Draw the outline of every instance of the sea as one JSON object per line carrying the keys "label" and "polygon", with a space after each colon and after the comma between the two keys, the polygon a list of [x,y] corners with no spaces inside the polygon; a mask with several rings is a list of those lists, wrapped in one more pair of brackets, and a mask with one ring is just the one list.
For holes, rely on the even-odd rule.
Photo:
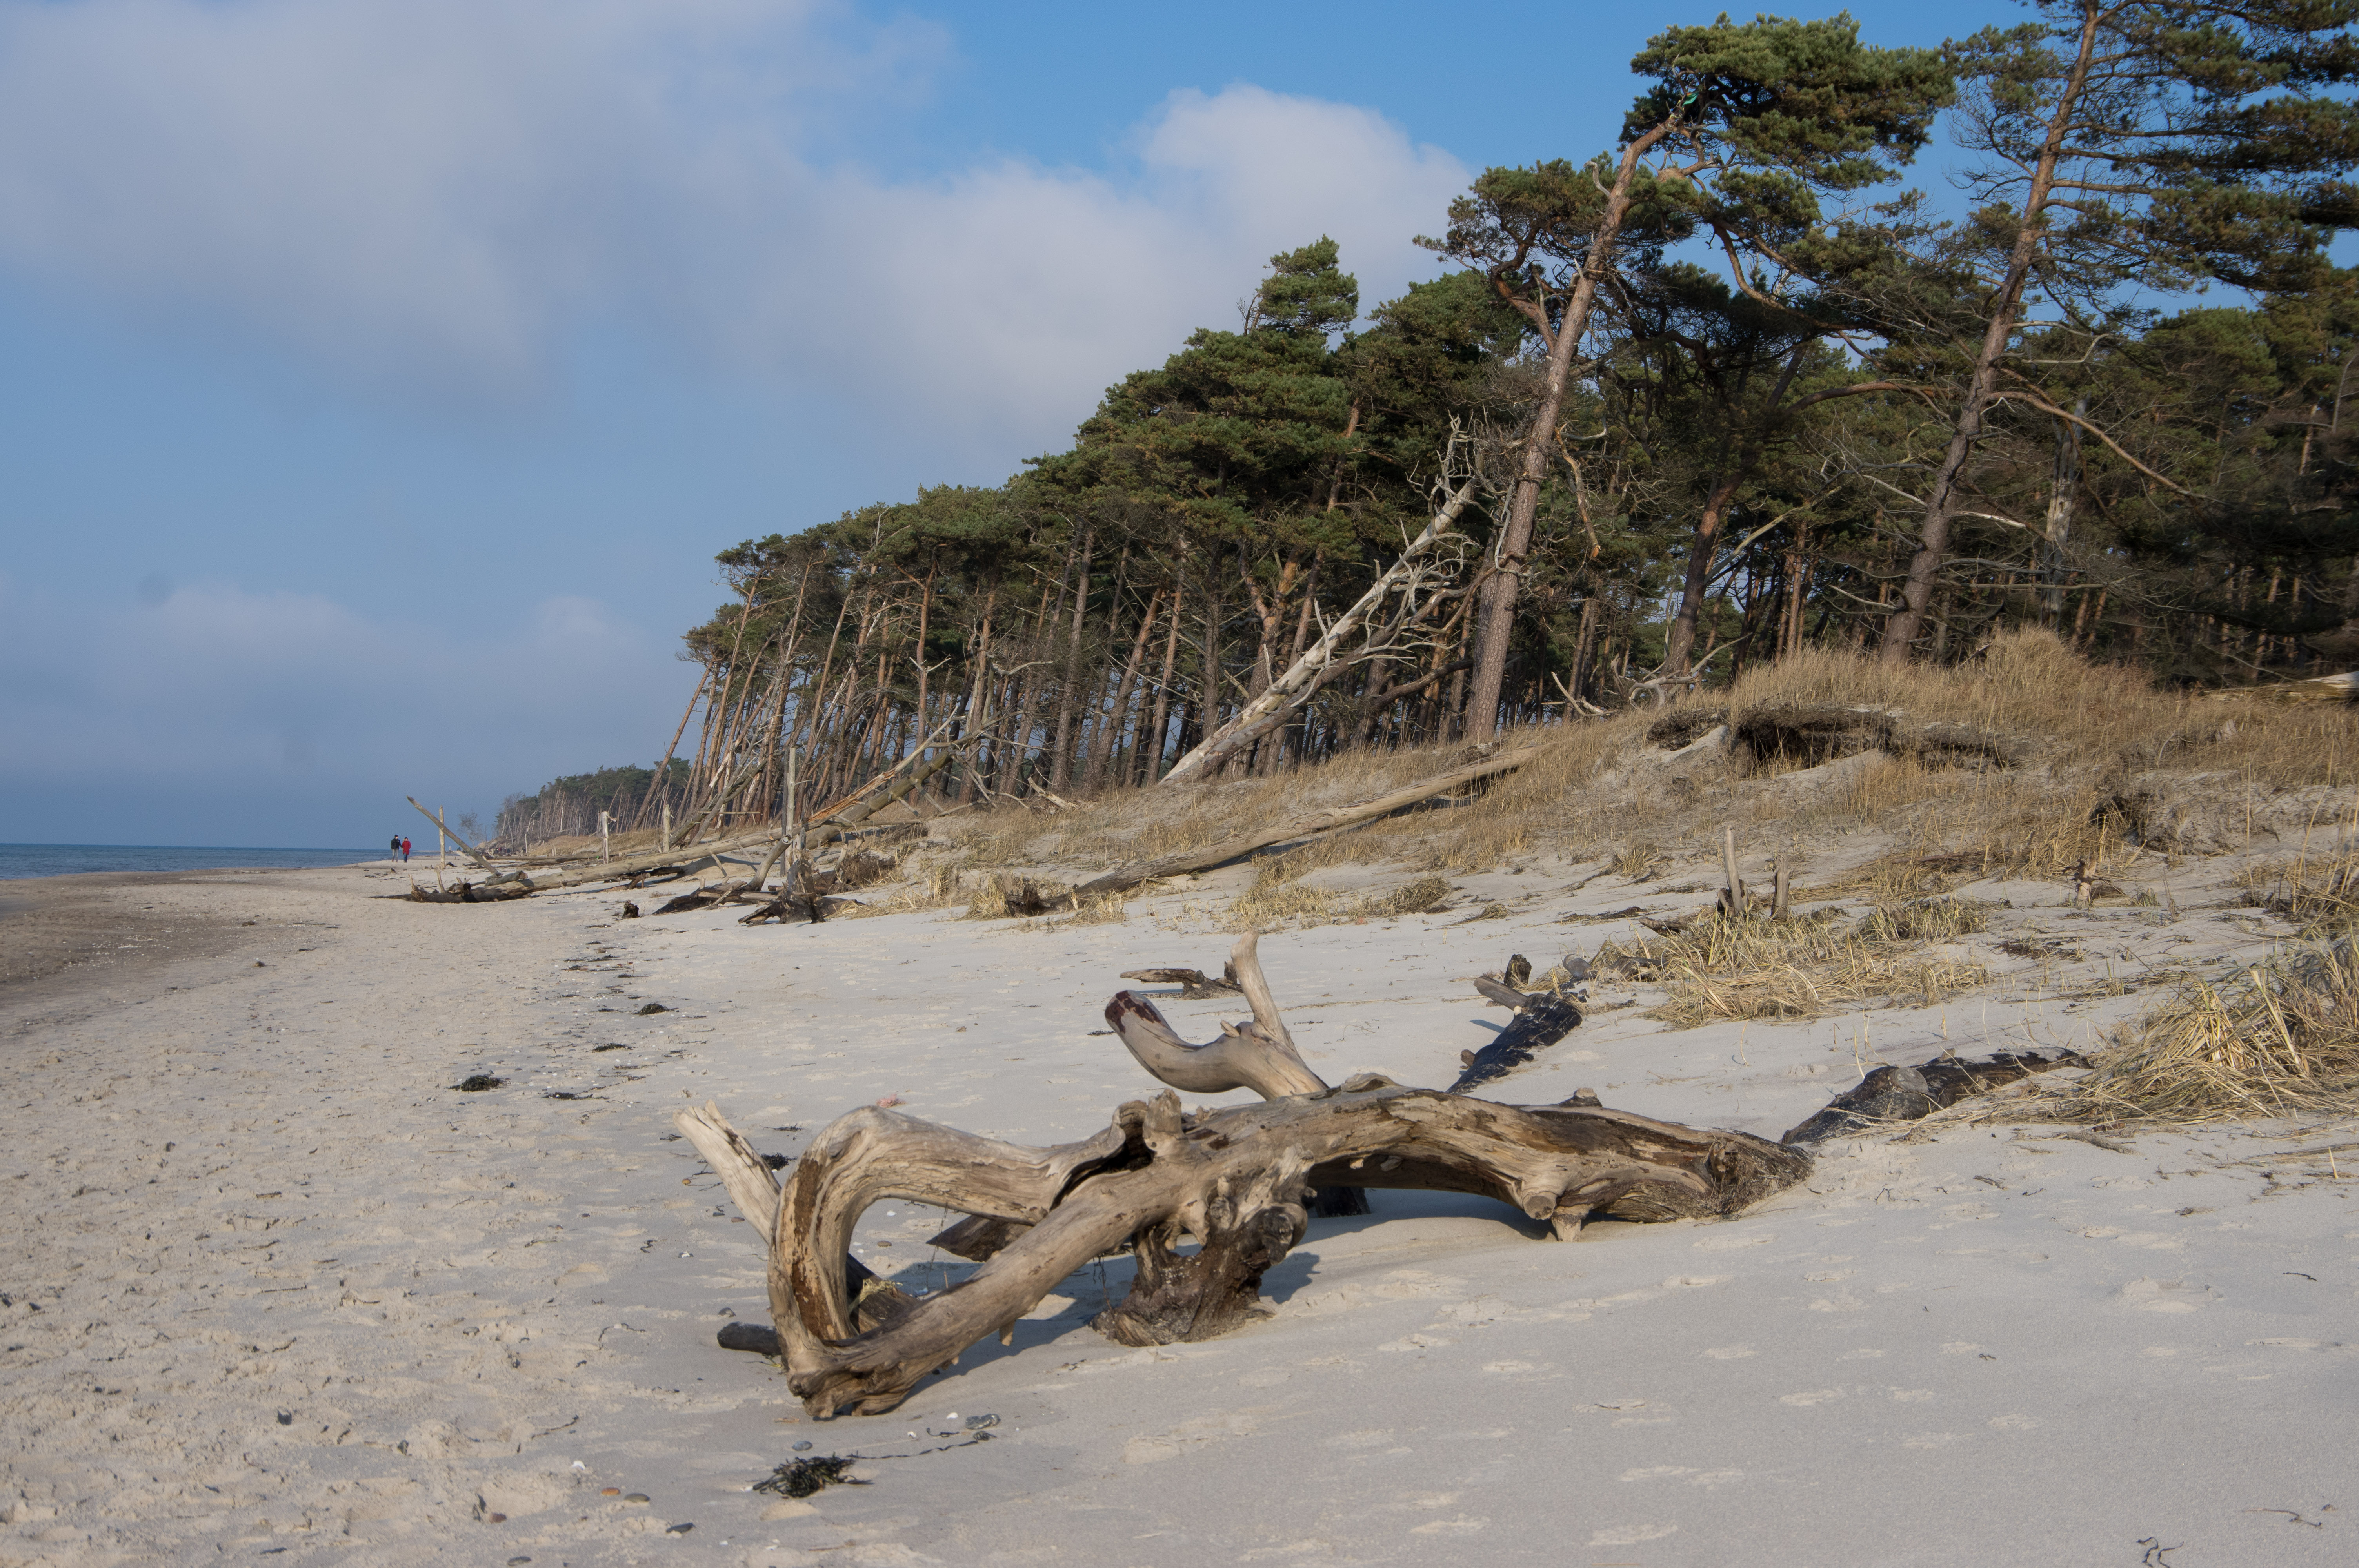
{"label": "sea", "polygon": [[386,857],[382,845],[375,849],[231,847],[38,844],[0,843],[0,881],[104,871],[159,872],[218,869],[305,868],[342,865]]}

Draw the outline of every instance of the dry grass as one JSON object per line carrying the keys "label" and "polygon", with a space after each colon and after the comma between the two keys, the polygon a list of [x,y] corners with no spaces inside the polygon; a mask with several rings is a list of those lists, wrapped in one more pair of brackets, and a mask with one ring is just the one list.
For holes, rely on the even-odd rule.
{"label": "dry grass", "polygon": [[2304,936],[2318,939],[2349,933],[2359,925],[2359,854],[2346,852],[2313,859],[2305,855],[2255,862],[2238,870],[2232,880],[2245,890],[2247,902],[2253,906],[2269,909],[2299,924]]}
{"label": "dry grass", "polygon": [[1128,916],[1125,896],[1118,892],[1077,898],[1073,914],[1046,923],[1047,928],[1057,929],[1076,926],[1126,923]]}
{"label": "dry grass", "polygon": [[1638,840],[1626,845],[1614,856],[1610,863],[1611,869],[1616,875],[1633,882],[1647,880],[1654,871],[1665,862],[1660,849],[1650,840]]}
{"label": "dry grass", "polygon": [[1432,912],[1446,905],[1456,891],[1443,876],[1429,873],[1388,892],[1353,899],[1303,886],[1297,878],[1309,868],[1291,855],[1263,860],[1255,884],[1236,899],[1227,914],[1228,930],[1262,930],[1355,920],[1391,918]]}
{"label": "dry grass", "polygon": [[1445,905],[1455,891],[1447,880],[1438,875],[1428,875],[1415,880],[1387,893],[1368,895],[1353,905],[1351,912],[1355,917],[1371,918],[1397,917],[1408,914],[1430,913]]}
{"label": "dry grass", "polygon": [[1874,998],[1908,1005],[1934,1005],[1985,982],[1989,972],[1980,964],[1933,949],[1958,935],[1982,927],[1988,907],[1967,901],[1940,900],[1875,911],[1849,925],[1831,914],[1791,920],[1702,918],[1686,930],[1624,948],[1609,943],[1593,960],[1600,971],[1664,985],[1669,996],[1648,1015],[1684,1028],[1716,1021],[1808,1018]]}
{"label": "dry grass", "polygon": [[2235,1119],[2359,1110],[2359,956],[2347,941],[2287,953],[2220,983],[2189,980],[2163,1005],[2123,1028],[2092,1059],[2093,1070],[2082,1081],[2026,1103],[2028,1108],[2078,1120],[2186,1125]]}
{"label": "dry grass", "polygon": [[1897,946],[1915,942],[1945,942],[1985,929],[1993,903],[1971,899],[1930,898],[1900,904],[1878,906],[1864,918],[1858,930],[1862,942]]}
{"label": "dry grass", "polygon": [[1264,930],[1325,923],[1337,915],[1336,901],[1332,895],[1306,886],[1277,870],[1278,861],[1265,862],[1256,882],[1234,901],[1228,913],[1227,928],[1235,931]]}
{"label": "dry grass", "polygon": [[[1752,775],[1707,761],[1680,790],[1656,777],[1623,773],[1630,758],[1655,753],[1643,736],[1665,714],[1653,708],[1521,733],[1541,748],[1532,762],[1451,802],[1438,802],[1299,847],[1254,885],[1236,918],[1295,923],[1349,915],[1349,904],[1290,884],[1319,866],[1390,861],[1448,876],[1494,869],[1512,858],[1619,844],[1614,869],[1634,881],[1681,861],[1716,857],[1721,827],[1734,826],[1743,854],[1784,853],[1817,834],[1864,829],[1894,835],[1894,854],[1843,882],[1887,903],[1937,895],[1973,875],[2058,876],[2083,859],[2103,875],[2117,870],[2137,849],[2106,808],[2125,776],[2158,768],[2217,772],[2267,787],[2359,782],[2359,708],[2185,697],[2155,689],[2134,672],[2082,662],[2052,636],[2031,630],[2003,636],[1979,659],[1955,666],[1888,666],[1861,656],[1818,650],[1749,671],[1730,689],[1685,700],[1698,709],[1831,704],[1905,709],[1910,724],[1957,724],[2020,737],[2026,759],[2017,768],[1932,767],[1912,758],[1875,758],[1845,769],[1839,787],[1782,790],[1777,781],[1795,765],[1772,762]],[[1355,754],[1276,776],[1201,786],[1113,790],[1068,812],[1013,804],[938,818],[930,830],[966,868],[1022,867],[1076,881],[1113,865],[1206,846],[1257,826],[1359,800],[1445,771],[1463,758],[1457,747]]]}
{"label": "dry grass", "polygon": [[[961,868],[952,862],[938,861],[881,902],[864,903],[838,914],[834,918],[866,918],[886,914],[919,912],[948,907],[962,898]],[[904,870],[910,869],[910,862],[905,862]]]}

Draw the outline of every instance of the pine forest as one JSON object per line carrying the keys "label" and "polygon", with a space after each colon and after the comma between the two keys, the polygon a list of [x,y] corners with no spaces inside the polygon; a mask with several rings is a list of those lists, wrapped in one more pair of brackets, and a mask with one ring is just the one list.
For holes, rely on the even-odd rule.
{"label": "pine forest", "polygon": [[1816,646],[1954,664],[2012,627],[2043,625],[2079,651],[2180,686],[2248,685],[2348,668],[2359,648],[2359,390],[2348,386],[2359,281],[2329,250],[2359,220],[2353,0],[2035,0],[2026,22],[1926,49],[1875,47],[1848,16],[1670,27],[1631,62],[1638,92],[1613,148],[1484,171],[1421,238],[1440,274],[1389,300],[1366,302],[1336,243],[1313,232],[1239,285],[1239,315],[1111,386],[1071,442],[995,487],[941,486],[719,552],[729,597],[684,643],[702,678],[659,760],[561,781],[502,810],[503,839],[679,821],[722,827],[825,806],[900,761],[924,759],[943,801],[1078,795],[1159,781],[1265,775],[1353,749],[1468,742],[1668,700]]}

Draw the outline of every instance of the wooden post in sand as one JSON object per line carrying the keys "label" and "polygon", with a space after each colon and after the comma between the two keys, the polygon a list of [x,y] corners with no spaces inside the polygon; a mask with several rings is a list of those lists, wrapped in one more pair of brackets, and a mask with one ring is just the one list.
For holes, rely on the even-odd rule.
{"label": "wooden post in sand", "polygon": [[1738,872],[1733,827],[1723,827],[1723,861],[1724,886],[1720,902],[1721,912],[1728,919],[1741,919],[1745,912],[1745,892],[1744,884]]}
{"label": "wooden post in sand", "polygon": [[603,863],[611,860],[611,845],[610,837],[611,813],[603,809],[599,814],[598,824],[602,846],[601,859]]}

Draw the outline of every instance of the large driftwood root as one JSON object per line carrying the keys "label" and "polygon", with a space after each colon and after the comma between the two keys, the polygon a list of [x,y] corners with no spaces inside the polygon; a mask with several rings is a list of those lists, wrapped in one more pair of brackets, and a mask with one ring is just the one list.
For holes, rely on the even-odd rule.
{"label": "large driftwood root", "polygon": [[[1155,1077],[1198,1093],[1252,1087],[1265,1100],[1189,1116],[1172,1092],[1118,1107],[1108,1128],[1083,1141],[1037,1149],[973,1135],[870,1106],[824,1128],[784,1183],[712,1105],[675,1119],[770,1246],[768,1283],[776,1336],[734,1325],[723,1342],[781,1356],[791,1389],[813,1417],[884,1412],[988,1334],[1008,1340],[1016,1321],[1085,1262],[1128,1249],[1137,1263],[1132,1290],[1093,1321],[1111,1338],[1137,1346],[1214,1337],[1262,1314],[1261,1280],[1299,1242],[1320,1199],[1375,1187],[1451,1191],[1497,1198],[1566,1239],[1594,1217],[1642,1221],[1729,1217],[1802,1181],[1813,1167],[1808,1143],[1881,1119],[1903,1119],[2063,1062],[2034,1055],[1884,1070],[1777,1143],[1740,1132],[1693,1129],[1604,1108],[1587,1090],[1557,1106],[1513,1107],[1362,1074],[1332,1089],[1299,1057],[1257,961],[1256,937],[1239,941],[1228,970],[1256,1015],[1202,1046],[1184,1042],[1142,997],[1118,992],[1105,1012],[1125,1046]],[[970,1216],[935,1237],[935,1245],[980,1265],[972,1277],[942,1292],[914,1298],[864,1269],[847,1249],[855,1224],[872,1204],[896,1200],[931,1204]],[[1525,1004],[1516,1020],[1538,1040],[1578,1021],[1571,999],[1501,989]]]}
{"label": "large driftwood root", "polygon": [[[1496,1197],[1568,1237],[1593,1216],[1650,1219],[1730,1215],[1799,1181],[1811,1167],[1808,1154],[1741,1133],[1697,1130],[1597,1107],[1506,1107],[1367,1076],[1331,1089],[1188,1117],[1172,1093],[1120,1107],[1104,1132],[1082,1142],[1038,1150],[983,1139],[871,1106],[837,1119],[799,1160],[777,1198],[769,1293],[790,1387],[814,1417],[884,1411],[984,1336],[1005,1331],[1081,1265],[1128,1244],[1139,1259],[1138,1281],[1124,1302],[1101,1315],[1100,1327],[1127,1344],[1211,1338],[1256,1314],[1259,1280],[1302,1236],[1308,1189],[1322,1184],[1458,1191]],[[858,1217],[874,1202],[925,1202],[1007,1223],[977,1272],[950,1292],[900,1301],[892,1322],[867,1327],[848,1281],[846,1246]],[[745,1163],[718,1129],[706,1125],[697,1145],[710,1158]],[[729,1187],[761,1209],[760,1179],[743,1168]],[[1193,1256],[1176,1251],[1182,1235],[1203,1243]]]}
{"label": "large driftwood root", "polygon": [[[1196,1093],[1252,1087],[1264,1101],[1190,1117],[1172,1092],[1120,1106],[1106,1130],[1083,1141],[1039,1150],[983,1138],[868,1106],[835,1120],[799,1158],[784,1185],[712,1105],[676,1120],[770,1245],[769,1295],[789,1386],[814,1417],[885,1411],[986,1334],[1002,1336],[1073,1270],[1127,1247],[1138,1267],[1130,1293],[1095,1320],[1109,1336],[1135,1346],[1212,1338],[1261,1314],[1260,1281],[1303,1237],[1310,1211],[1365,1212],[1362,1188],[1450,1190],[1497,1198],[1567,1238],[1595,1215],[1642,1220],[1727,1216],[1797,1183],[1812,1168],[1810,1154],[1742,1133],[1695,1130],[1602,1108],[1591,1095],[1554,1107],[1508,1107],[1364,1075],[1331,1089],[1298,1054],[1248,935],[1236,945],[1228,970],[1256,1015],[1201,1047],[1184,1041],[1135,992],[1117,993],[1105,1012],[1125,1044],[1155,1077]],[[847,1253],[853,1227],[869,1206],[890,1199],[933,1204],[973,1217],[943,1231],[936,1244],[981,1265],[955,1288],[918,1299],[866,1274]]]}

